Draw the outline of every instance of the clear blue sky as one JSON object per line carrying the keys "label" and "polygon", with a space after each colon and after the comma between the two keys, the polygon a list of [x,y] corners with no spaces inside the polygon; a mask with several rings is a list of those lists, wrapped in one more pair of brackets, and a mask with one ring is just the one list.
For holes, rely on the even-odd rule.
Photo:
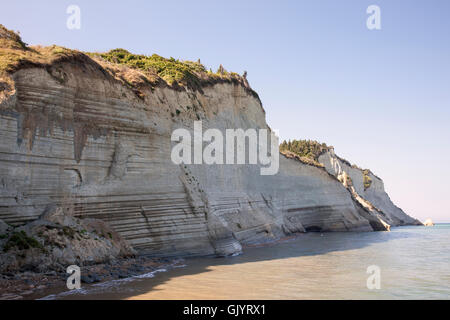
{"label": "clear blue sky", "polygon": [[[101,51],[122,47],[136,53],[153,54],[191,60],[201,59],[202,63],[215,70],[221,63],[229,70],[241,73],[246,69],[251,86],[259,93],[267,113],[267,121],[272,128],[279,129],[282,139],[304,138],[315,139],[334,146],[338,154],[354,163],[371,169],[384,179],[387,190],[394,201],[408,213],[421,219],[429,217],[439,221],[450,221],[450,207],[448,201],[450,186],[449,162],[450,158],[450,1],[363,0],[257,1],[132,1],[9,1],[1,0],[0,22],[10,29],[19,30],[27,44],[56,44],[81,50]],[[381,30],[371,31],[366,28],[366,8],[374,3],[381,8]],[[81,7],[81,30],[67,30],[66,25],[66,9],[71,3]]]}

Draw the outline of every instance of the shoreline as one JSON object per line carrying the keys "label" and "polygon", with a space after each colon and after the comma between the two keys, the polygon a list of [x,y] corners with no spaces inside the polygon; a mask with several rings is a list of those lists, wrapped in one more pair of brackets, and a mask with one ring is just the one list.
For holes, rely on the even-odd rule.
{"label": "shoreline", "polygon": [[[81,267],[81,282],[82,286],[94,284],[105,283],[109,281],[137,277],[163,269],[169,270],[174,267],[178,267],[178,263],[182,262],[192,257],[151,257],[143,255],[132,258],[122,258],[106,263],[90,265]],[[27,300],[40,299],[53,294],[59,294],[69,291],[66,286],[66,281],[69,274],[62,272],[51,271],[44,273],[27,272],[17,273],[8,273],[0,274],[0,300]],[[300,238],[309,233],[300,233],[275,240],[258,244],[251,244],[243,246],[243,249],[248,249],[275,246],[279,244]],[[212,258],[215,256],[202,256]]]}
{"label": "shoreline", "polygon": [[[17,273],[6,273],[0,275],[0,300],[31,300],[43,298],[52,294],[57,294],[68,290],[66,286],[66,282],[69,274],[62,272],[51,271],[44,273],[27,272]],[[184,260],[177,258],[159,258],[143,256],[139,256],[134,258],[127,258],[119,259],[106,263],[81,267],[81,282],[82,286],[98,283],[104,283],[109,281],[129,278],[144,275],[161,269],[162,268],[167,269]]]}
{"label": "shoreline", "polygon": [[[81,267],[81,286],[101,283],[105,283],[109,281],[137,277],[160,270],[162,268],[167,271],[171,268],[176,267],[178,263],[185,260],[181,257],[149,257],[144,255],[133,258],[124,258],[105,263]],[[70,291],[66,288],[66,281],[69,274],[62,272],[51,271],[44,273],[27,272],[15,273],[8,273],[0,274],[0,300],[28,300],[41,299],[51,295],[55,295]],[[259,244],[243,246],[243,248],[249,248],[267,247],[272,246],[301,237],[304,233],[281,238],[274,241],[266,242]]]}

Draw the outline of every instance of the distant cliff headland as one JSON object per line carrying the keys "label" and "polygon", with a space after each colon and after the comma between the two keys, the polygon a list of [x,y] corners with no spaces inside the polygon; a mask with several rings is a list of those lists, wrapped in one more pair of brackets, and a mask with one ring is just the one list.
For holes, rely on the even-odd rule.
{"label": "distant cliff headland", "polygon": [[178,128],[193,130],[193,122],[201,120],[206,128],[261,128],[269,130],[261,102],[244,75],[228,72],[222,66],[215,72],[206,69],[201,63],[134,54],[122,49],[112,50],[106,53],[86,53],[57,46],[43,47],[26,45],[17,34],[0,25],[0,248],[0,271],[62,267],[71,264],[97,263],[123,256],[146,254],[154,256],[230,255],[242,252],[243,246],[274,241],[290,235],[306,232],[389,230],[391,226],[422,224],[394,205],[384,190],[383,181],[369,170],[363,170],[336,155],[332,147],[312,141],[284,141],[280,147],[280,167],[277,175],[261,176],[257,165],[174,165],[170,159],[172,131]]}

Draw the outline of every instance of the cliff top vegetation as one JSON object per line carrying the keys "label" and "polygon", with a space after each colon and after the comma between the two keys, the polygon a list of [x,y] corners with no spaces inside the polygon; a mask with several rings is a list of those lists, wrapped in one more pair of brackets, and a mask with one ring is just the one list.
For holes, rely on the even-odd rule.
{"label": "cliff top vegetation", "polygon": [[124,49],[113,49],[106,53],[87,53],[94,58],[99,58],[111,63],[123,65],[146,72],[155,73],[169,84],[176,82],[183,84],[196,84],[201,85],[202,81],[218,79],[235,79],[238,81],[245,78],[236,73],[228,72],[221,66],[215,73],[211,70],[207,70],[205,66],[198,60],[197,62],[189,61],[183,61],[171,57],[168,59],[156,54],[150,56],[133,54]]}
{"label": "cliff top vegetation", "polygon": [[[59,62],[69,62],[92,63],[96,64],[117,79],[123,80],[128,86],[135,86],[146,84],[153,86],[165,84],[176,89],[185,88],[202,91],[202,87],[222,82],[240,84],[251,94],[258,98],[256,93],[251,89],[246,78],[246,72],[242,76],[236,73],[226,71],[222,64],[217,71],[208,70],[200,62],[184,61],[172,58],[167,59],[156,54],[149,56],[130,53],[124,49],[115,49],[105,53],[82,52],[54,45],[45,47],[39,46],[29,46],[23,42],[19,34],[6,28],[0,24],[0,79],[4,77],[26,67],[47,67]],[[136,72],[140,73],[139,77],[142,81],[134,81]]]}
{"label": "cliff top vegetation", "polygon": [[323,153],[331,149],[333,147],[328,146],[324,143],[320,143],[316,141],[312,140],[290,140],[288,141],[283,141],[280,145],[280,150],[282,153],[287,151],[295,154],[306,161],[315,163],[316,165],[323,166],[318,161],[319,156]]}
{"label": "cliff top vegetation", "polygon": [[[312,165],[317,167],[324,168],[324,165],[318,161],[319,157],[324,153],[334,148],[323,143],[321,143],[314,140],[286,140],[281,143],[279,148],[281,153],[290,158],[295,158],[305,164]],[[382,179],[374,174],[371,170],[367,169],[363,169],[336,155],[338,159],[350,167],[361,171],[363,175],[364,190],[367,190],[371,186],[372,182],[370,175],[372,175],[380,180]]]}

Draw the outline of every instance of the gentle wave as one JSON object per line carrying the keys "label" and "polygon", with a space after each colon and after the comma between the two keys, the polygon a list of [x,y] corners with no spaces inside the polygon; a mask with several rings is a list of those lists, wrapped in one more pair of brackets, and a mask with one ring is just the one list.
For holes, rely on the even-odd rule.
{"label": "gentle wave", "polygon": [[[407,227],[393,228],[391,232],[344,233],[310,233],[272,245],[244,249],[244,254],[235,257],[187,259],[181,268],[161,269],[145,275],[95,285],[83,290],[65,293],[45,298],[60,299],[74,298],[79,299],[450,299],[450,224],[431,227]],[[380,289],[370,289],[366,286],[369,275],[366,268],[374,264],[380,268]]]}

